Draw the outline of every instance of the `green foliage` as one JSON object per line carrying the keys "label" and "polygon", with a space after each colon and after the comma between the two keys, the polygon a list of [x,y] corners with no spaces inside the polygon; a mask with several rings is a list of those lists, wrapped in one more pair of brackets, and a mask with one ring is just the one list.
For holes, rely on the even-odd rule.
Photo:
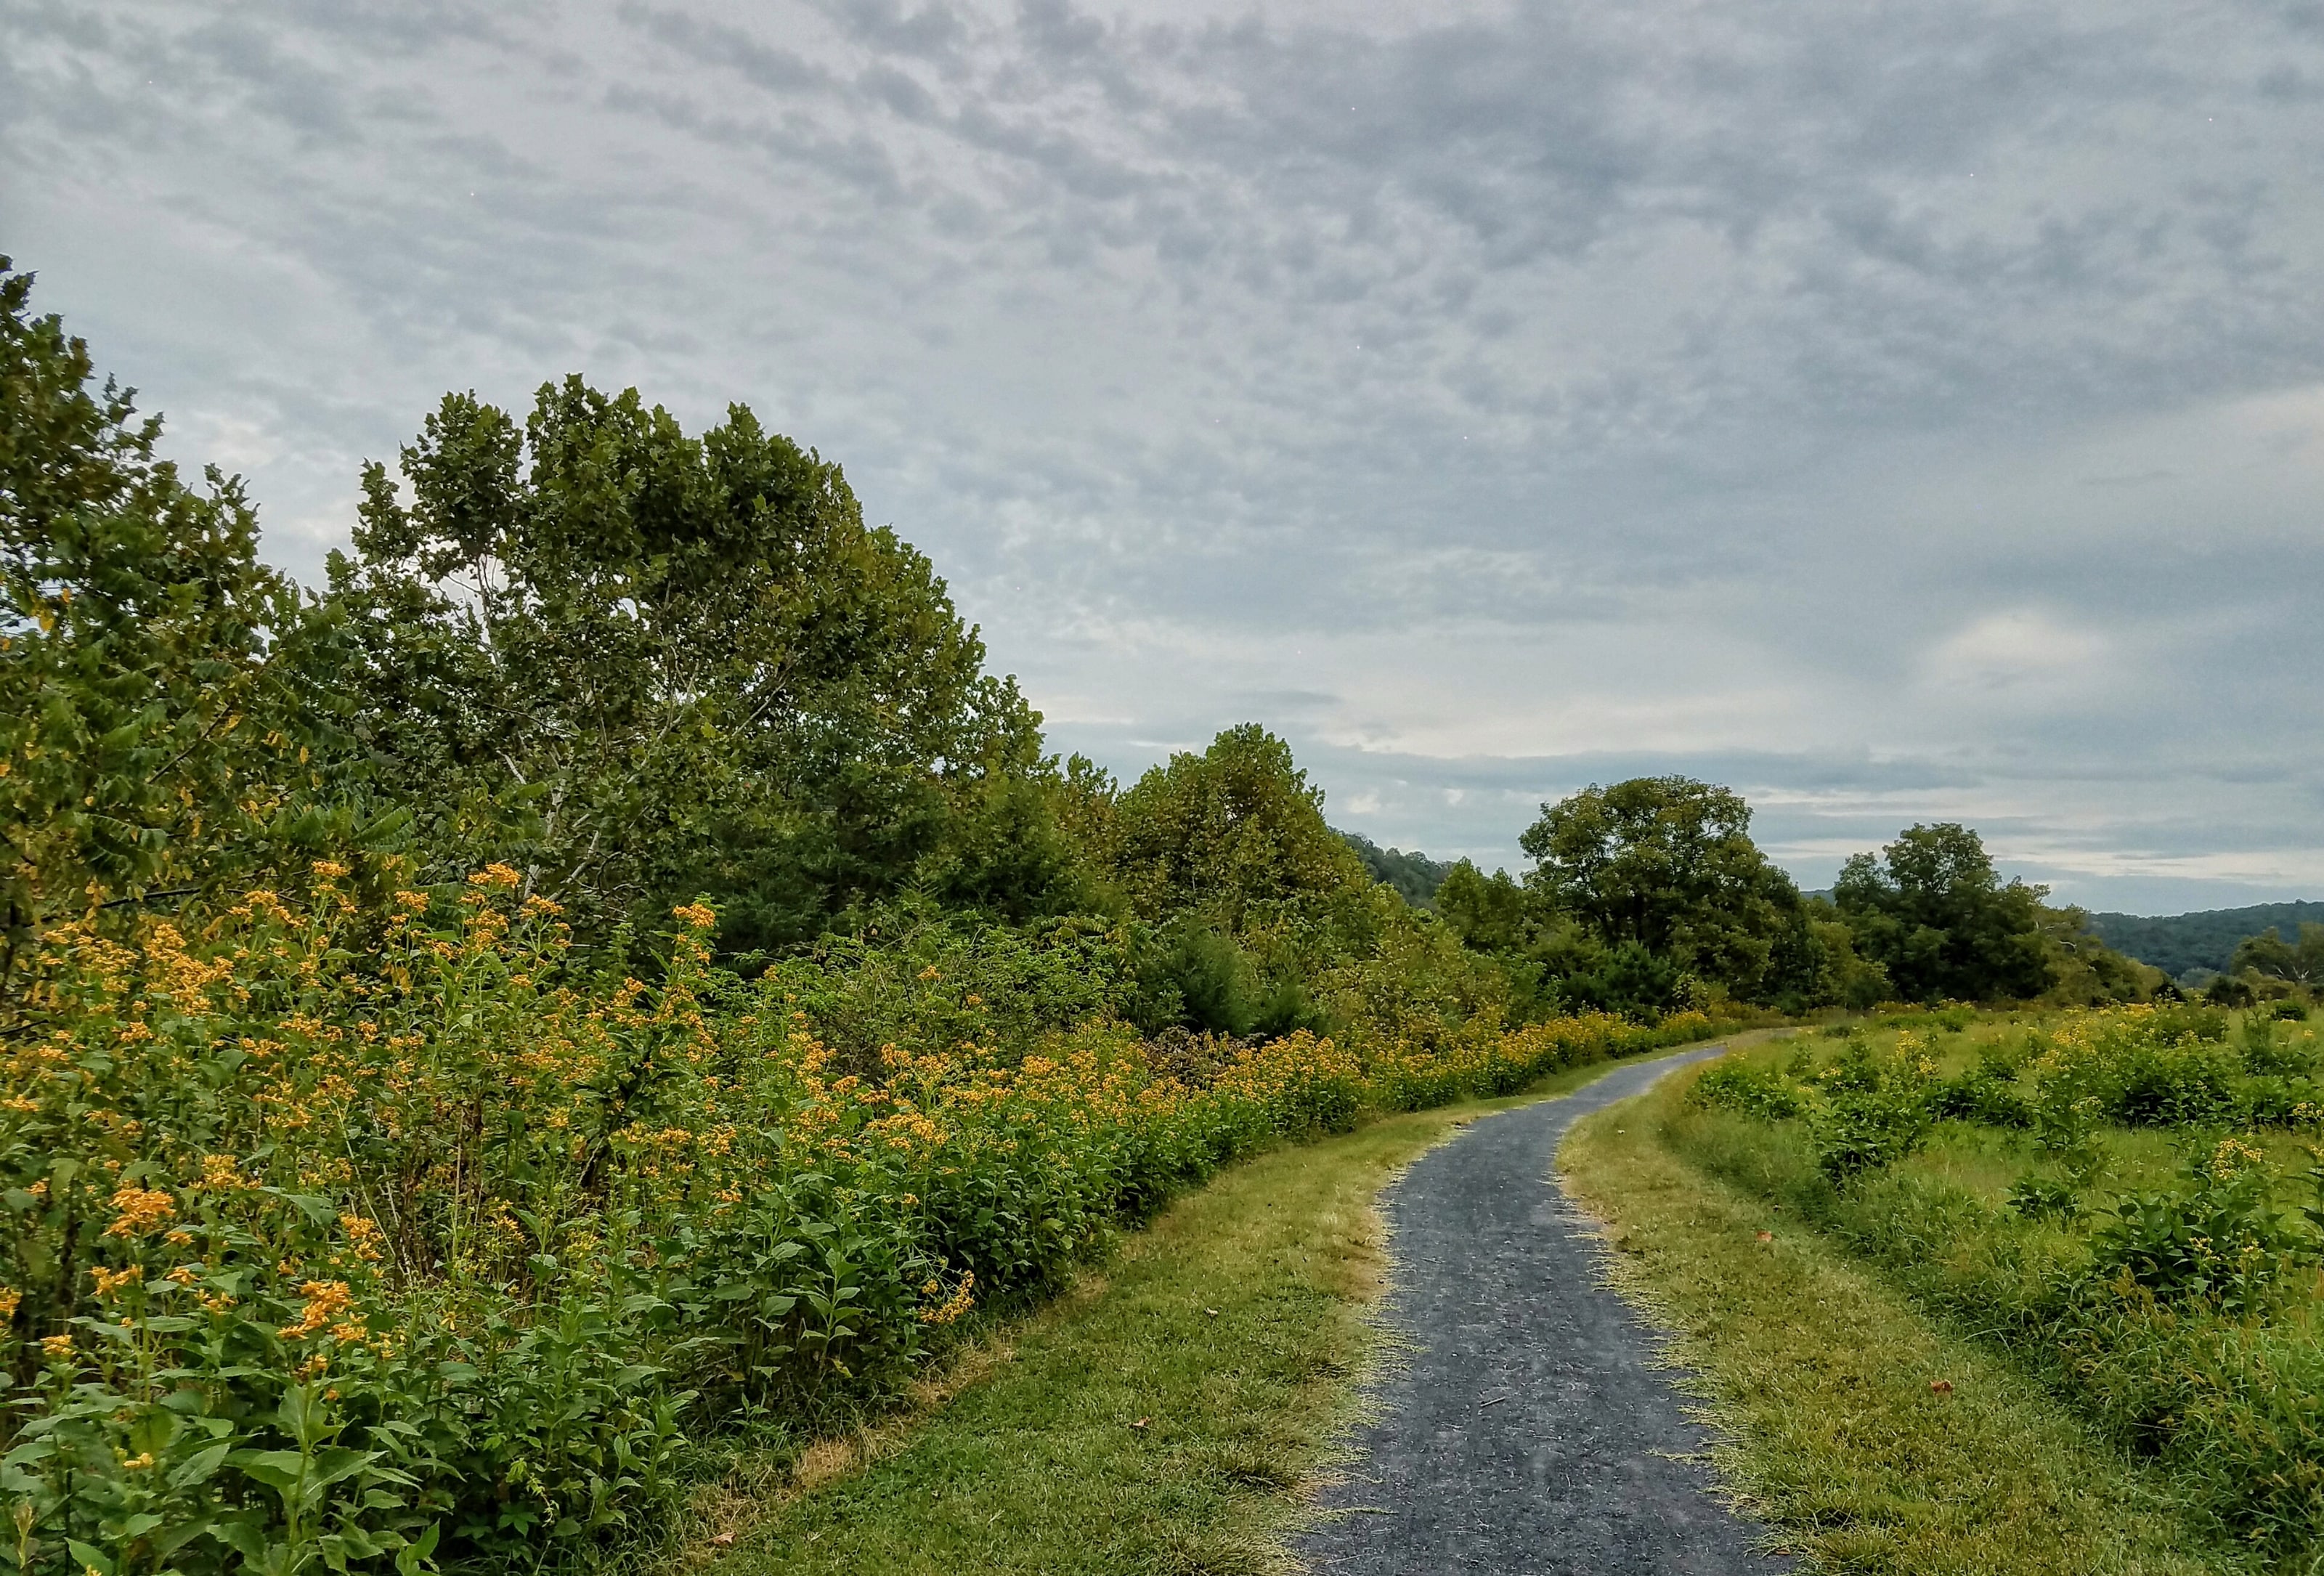
{"label": "green foliage", "polygon": [[86,345],[29,308],[31,279],[0,260],[0,1022],[21,1011],[28,963],[47,927],[88,915],[124,924],[136,906],[210,896],[337,846],[389,837],[392,820],[333,817],[323,773],[334,721],[332,622],[255,558],[256,520],[239,485],[211,470],[198,489],[154,455],[159,419],[137,420],[130,393],[107,382],[97,391]]}
{"label": "green foliage", "polygon": [[2319,1242],[2314,1233],[2272,1205],[2269,1178],[2256,1151],[2227,1139],[2212,1154],[2191,1164],[2180,1188],[2125,1194],[2092,1234],[2089,1276],[2098,1289],[2128,1284],[2148,1291],[2162,1302],[2205,1302],[2230,1317],[2250,1313],[2272,1301],[2289,1273],[2319,1262]]}
{"label": "green foliage", "polygon": [[1884,1170],[1922,1147],[1932,1123],[1928,1106],[1916,1091],[1845,1090],[1830,1097],[1812,1126],[1817,1167],[1835,1184],[1847,1184],[1866,1172]]}
{"label": "green foliage", "polygon": [[2279,1024],[2302,1020],[2254,1013],[2246,1014],[2236,1039],[2236,1050],[2243,1072],[2256,1076],[2310,1077],[2318,1068],[2318,1053],[2312,1038],[2304,1035],[2296,1036],[2282,1032]]}
{"label": "green foliage", "polygon": [[[2324,1426],[2324,1369],[2313,1339],[2318,1268],[2324,1259],[2324,1167],[2285,1166],[2291,1143],[2264,1134],[2220,1138],[2219,1128],[2279,1113],[2289,1127],[2315,1129],[2324,1106],[2287,1098],[2295,1078],[2245,1072],[2243,1057],[2280,1065],[2283,1027],[2255,1014],[2238,1030],[2210,1008],[2133,1009],[2064,1015],[2026,1034],[1991,1024],[1976,1031],[1974,1064],[1923,1086],[1953,1120],[1920,1136],[1926,1161],[1887,1154],[1835,1173],[1831,1136],[1840,1129],[1864,1151],[1889,1139],[1876,1120],[1868,1144],[1855,1123],[1903,1093],[1908,1029],[1895,1055],[1849,1055],[1795,1081],[1810,1091],[1842,1086],[1807,1123],[1767,1122],[1734,1101],[1700,1100],[1663,1130],[1677,1147],[1710,1170],[1785,1207],[1865,1257],[1937,1313],[2013,1350],[2106,1433],[2153,1461],[2225,1533],[2292,1568],[2303,1568],[2324,1540],[2324,1476],[2311,1443]],[[2050,1163],[2023,1171],[2026,1138],[1977,1109],[1995,1091],[2022,1099]],[[2155,1123],[2178,1124],[2182,1166],[2158,1176]],[[2289,1181],[2305,1182],[2309,1203],[2287,1212],[2277,1197]],[[1755,1076],[1780,1075],[1761,1057]]]}
{"label": "green foliage", "polygon": [[1929,1104],[1933,1117],[1977,1122],[1997,1128],[2018,1129],[2030,1126],[2033,1120],[2031,1103],[2017,1087],[2019,1070],[2015,1059],[2001,1054],[1982,1055],[1978,1062],[1950,1078],[1941,1081],[1930,1091]]}
{"label": "green foliage", "polygon": [[[468,396],[447,399],[391,473],[368,466],[355,541],[318,603],[256,563],[254,514],[233,482],[184,486],[116,390],[92,395],[88,355],[0,268],[0,518],[10,611],[0,618],[0,894],[8,905],[0,1059],[0,1492],[19,1507],[18,1563],[53,1576],[187,1576],[585,1562],[659,1511],[722,1431],[796,1438],[907,1382],[972,1307],[1033,1298],[1172,1192],[1260,1145],[1467,1095],[1508,1093],[1554,1070],[1703,1033],[1677,954],[1599,936],[1528,900],[1522,954],[1507,969],[1369,874],[1279,740],[1247,725],[1120,789],[1091,762],[1045,757],[1037,716],[984,659],[925,558],[862,517],[838,468],[760,427],[745,409],[696,437],[631,393],[551,384],[523,423]],[[1652,1027],[1571,1005],[1618,1001]]]}
{"label": "green foliage", "polygon": [[2324,921],[2324,902],[2290,902],[2163,917],[2148,917],[2098,912],[2086,917],[2089,930],[2107,945],[2179,980],[2191,974],[2230,972],[2233,954],[2243,940],[2266,932],[2288,939],[2295,936],[2300,925]]}
{"label": "green foliage", "polygon": [[659,984],[576,975],[555,907],[494,866],[452,894],[402,893],[378,944],[329,870],[304,909],[254,894],[201,941],[154,923],[130,946],[65,926],[44,949],[34,1005],[42,1033],[13,1048],[0,1100],[0,1229],[8,1242],[0,1355],[14,1406],[0,1452],[0,1490],[28,1505],[43,1547],[88,1544],[126,1570],[374,1568],[438,1536],[447,1553],[506,1562],[586,1550],[665,1504],[706,1428],[739,1422],[808,1428],[850,1397],[896,1385],[972,1304],[1037,1293],[1176,1187],[1277,1137],[1347,1129],[1363,1113],[1520,1088],[1550,1071],[1702,1032],[1701,1018],[1647,1032],[1602,1017],[1502,1033],[1489,1018],[1439,1023],[1426,1040],[1378,1025],[1348,1047],[1296,1030],[1261,1045],[1201,1038],[1153,1046],[1104,1015],[1127,985],[1117,937],[1075,924],[1031,934],[927,924],[905,931],[883,956],[858,940],[785,963],[751,984],[710,966],[711,911],[689,907]]}
{"label": "green foliage", "polygon": [[2035,1065],[2034,1107],[2052,1112],[2076,1111],[2081,1120],[2131,1126],[2183,1126],[2239,1121],[2246,1114],[2236,1078],[2237,1062],[2219,1042],[2226,1030],[2224,1016],[2200,1009],[2070,1020],[2052,1037]]}
{"label": "green foliage", "polygon": [[1435,911],[1468,947],[1488,954],[1517,954],[1528,950],[1536,940],[1539,907],[1530,902],[1526,890],[1503,871],[1487,877],[1465,858],[1452,866],[1435,891]]}
{"label": "green foliage", "polygon": [[2066,1221],[2075,1220],[2081,1212],[2077,1190],[2069,1181],[2029,1173],[2011,1183],[2007,1200],[2010,1209],[2021,1218],[2032,1221],[2052,1220]]}
{"label": "green foliage", "polygon": [[1765,1120],[1782,1120],[1799,1116],[1804,1108],[1801,1092],[1794,1082],[1778,1072],[1740,1060],[1726,1059],[1705,1070],[1692,1085],[1689,1096],[1701,1105],[1734,1111]]}
{"label": "green foliage", "polygon": [[2001,882],[1977,834],[1956,824],[1910,827],[1878,855],[1858,854],[1849,860],[1833,889],[1834,905],[1854,930],[1858,952],[1883,968],[1903,999],[1920,1001],[2026,999],[2040,996],[2054,983],[2055,973],[2045,954],[2041,889],[2017,881]]}
{"label": "green foliage", "polygon": [[2296,941],[2288,942],[2273,930],[2251,936],[2237,944],[2226,972],[2236,975],[2248,972],[2310,989],[2324,982],[2324,924],[2309,922],[2301,924]]}
{"label": "green foliage", "polygon": [[[1609,948],[1633,944],[1683,971],[1727,983],[1748,999],[1765,1000],[1813,972],[1812,950],[1801,946],[1800,898],[1789,878],[1766,859],[1748,834],[1751,811],[1733,791],[1683,778],[1665,776],[1591,788],[1553,806],[1523,835],[1520,845],[1537,862],[1526,882],[1555,908],[1576,917],[1593,937]],[[1784,956],[1787,939],[1802,955]]]}
{"label": "green foliage", "polygon": [[1394,889],[1407,902],[1417,908],[1432,907],[1437,890],[1455,867],[1418,853],[1382,847],[1361,834],[1343,831],[1339,834],[1356,853],[1373,879]]}
{"label": "green foliage", "polygon": [[525,424],[468,396],[448,396],[400,462],[409,502],[381,465],[367,467],[353,557],[334,556],[330,587],[358,640],[356,732],[388,790],[423,811],[423,843],[440,871],[507,860],[533,890],[565,903],[586,940],[703,893],[723,905],[726,945],[740,951],[798,941],[924,877],[949,900],[1017,918],[1069,901],[1077,854],[1048,803],[1070,785],[1040,758],[1037,719],[1010,682],[983,675],[982,642],[958,618],[927,561],[886,530],[868,529],[838,467],[762,429],[744,407],[696,438],[632,391],[610,398],[575,380],[543,387]]}
{"label": "green foliage", "polygon": [[1018,1064],[1047,1036],[1092,1021],[1124,1017],[1138,991],[1132,939],[1121,927],[1084,916],[1019,926],[997,925],[939,909],[905,908],[883,911],[858,935],[829,935],[773,961],[758,980],[761,992],[807,1018],[848,1070],[871,1076],[880,1072],[881,1049],[894,1046],[950,1046],[973,1042]]}
{"label": "green foliage", "polygon": [[1237,935],[1264,926],[1291,907],[1370,885],[1361,860],[1323,820],[1323,791],[1310,786],[1284,742],[1254,723],[1224,730],[1203,753],[1181,752],[1149,771],[1121,795],[1116,811],[1118,880],[1139,916],[1151,921],[1179,911],[1195,914]]}

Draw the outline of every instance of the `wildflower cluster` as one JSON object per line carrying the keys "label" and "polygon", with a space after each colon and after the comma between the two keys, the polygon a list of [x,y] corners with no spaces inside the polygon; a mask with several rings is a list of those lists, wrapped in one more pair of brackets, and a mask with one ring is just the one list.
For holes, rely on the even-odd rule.
{"label": "wildflower cluster", "polygon": [[751,987],[710,966],[710,911],[689,904],[658,983],[572,978],[560,917],[496,866],[443,893],[404,892],[364,915],[324,867],[300,906],[256,891],[198,937],[156,923],[128,945],[67,926],[42,953],[34,1020],[0,1064],[0,1225],[9,1246],[0,1348],[14,1405],[0,1435],[0,1490],[28,1507],[36,1568],[66,1571],[69,1546],[103,1551],[116,1569],[204,1573],[310,1559],[357,1571],[446,1554],[512,1555],[606,1532],[652,1508],[699,1429],[733,1414],[813,1415],[845,1396],[895,1383],[976,1308],[1052,1286],[1118,1226],[1257,1144],[1351,1125],[1365,1112],[1518,1087],[1556,1066],[1687,1037],[1693,1018],[1647,1030],[1600,1016],[1504,1032],[1490,1014],[1254,1043],[1196,1037],[1164,1047],[1100,1013],[1001,1043],[981,992],[939,1020],[953,1034],[865,1046],[834,1042],[779,972]]}

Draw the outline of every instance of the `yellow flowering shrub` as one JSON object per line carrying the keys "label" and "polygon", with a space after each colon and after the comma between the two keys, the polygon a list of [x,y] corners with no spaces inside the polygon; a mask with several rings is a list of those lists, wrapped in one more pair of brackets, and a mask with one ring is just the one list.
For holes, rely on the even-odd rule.
{"label": "yellow flowering shrub", "polygon": [[973,1309],[1036,1293],[1178,1186],[1277,1137],[1351,1127],[1364,1113],[1517,1088],[1554,1067],[1687,1037],[1707,1026],[1683,1018],[1650,1031],[1594,1017],[1504,1032],[1491,1015],[1161,1049],[1101,1015],[1006,1051],[963,1016],[959,1038],[838,1053],[776,975],[752,986],[710,965],[710,910],[688,905],[658,982],[573,978],[558,912],[496,865],[447,894],[401,893],[378,915],[359,914],[329,867],[299,906],[254,892],[197,937],[156,922],[128,944],[68,926],[47,938],[31,1017],[0,1068],[0,1226],[8,1248],[0,1344],[12,1405],[0,1425],[0,1491],[26,1507],[36,1568],[150,1571],[420,1568],[438,1554],[535,1556],[542,1540],[587,1539],[654,1509],[703,1427],[740,1415],[809,1424],[835,1398],[891,1384]]}

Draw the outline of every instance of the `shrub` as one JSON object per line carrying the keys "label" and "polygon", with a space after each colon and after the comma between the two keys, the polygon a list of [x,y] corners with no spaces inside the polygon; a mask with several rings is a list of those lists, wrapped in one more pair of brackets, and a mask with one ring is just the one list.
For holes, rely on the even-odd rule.
{"label": "shrub", "polygon": [[2280,1037],[2273,1028],[2274,1020],[2255,1013],[2246,1017],[2237,1045],[2243,1071],[2253,1075],[2305,1077],[2316,1072],[2317,1061],[2312,1036]]}
{"label": "shrub", "polygon": [[1846,1184],[1868,1172],[1883,1170],[1920,1148],[1927,1137],[1931,1116],[1918,1093],[1849,1090],[1834,1095],[1812,1123],[1817,1166],[1835,1185]]}
{"label": "shrub", "polygon": [[[1347,1128],[1366,1110],[1522,1087],[1549,1069],[1698,1034],[1699,1017],[1646,1031],[1608,1017],[1561,1020],[1504,1035],[1489,1017],[1331,1040],[1300,1030],[1260,1045],[1191,1036],[1172,1065],[1134,1031],[1099,1017],[1037,1033],[964,983],[1024,979],[1071,1003],[1081,940],[1053,935],[1029,950],[927,940],[918,969],[782,967],[750,986],[709,967],[710,911],[689,905],[659,985],[575,977],[554,904],[516,899],[521,877],[498,866],[445,893],[401,893],[376,945],[331,866],[300,908],[257,892],[198,937],[153,923],[129,945],[64,928],[41,953],[31,1023],[0,1065],[0,1217],[10,1283],[0,1288],[0,1481],[44,1571],[210,1572],[413,1567],[433,1555],[540,1562],[650,1515],[712,1427],[742,1416],[799,1429],[905,1376],[971,1307],[1049,1286],[1124,1218],[1277,1136]],[[817,1011],[862,1038],[835,1047]]]}
{"label": "shrub", "polygon": [[1800,1091],[1790,1080],[1775,1070],[1760,1068],[1744,1061],[1730,1059],[1713,1064],[1694,1083],[1690,1096],[1696,1103],[1708,1107],[1730,1110],[1765,1120],[1782,1120],[1798,1116],[1803,1108]]}
{"label": "shrub", "polygon": [[1866,1040],[1857,1037],[1847,1041],[1837,1057],[1816,1074],[1817,1083],[1828,1092],[1834,1094],[1876,1092],[1882,1085],[1882,1072]]}
{"label": "shrub", "polygon": [[1935,1084],[1929,1093],[1929,1109],[1932,1116],[1978,1122],[1996,1127],[2024,1128],[2034,1120],[2028,1101],[2016,1090],[2015,1074],[2004,1059],[1988,1057],[1952,1078]]}
{"label": "shrub", "polygon": [[2110,1012],[2070,1015],[2049,1037],[2034,1064],[2036,1087],[2032,1104],[2037,1128],[2065,1129],[2094,1120],[2143,1127],[2231,1122],[2241,1113],[2226,1051],[2216,1044],[2226,1036],[2225,1017],[2191,1009],[2131,1009]]}
{"label": "shrub", "polygon": [[2290,1268],[2318,1262],[2317,1240],[2281,1214],[2271,1203],[2268,1180],[2258,1152],[2230,1137],[2188,1167],[2185,1184],[2177,1189],[2126,1194],[2093,1234],[2089,1276],[2098,1284],[2121,1283],[2143,1288],[2164,1302],[2206,1300],[2230,1314],[2245,1314],[2265,1303]]}
{"label": "shrub", "polygon": [[2324,1088],[2310,1078],[2268,1077],[2246,1079],[2239,1092],[2243,1124],[2255,1128],[2298,1128],[2312,1126],[2324,1120]]}

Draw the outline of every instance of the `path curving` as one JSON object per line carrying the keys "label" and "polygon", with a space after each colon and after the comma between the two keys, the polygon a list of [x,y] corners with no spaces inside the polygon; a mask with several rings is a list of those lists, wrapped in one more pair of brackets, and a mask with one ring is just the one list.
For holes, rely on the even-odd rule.
{"label": "path curving", "polygon": [[1655,1354],[1656,1337],[1600,1276],[1600,1245],[1554,1182],[1554,1151],[1575,1119],[1639,1092],[1675,1068],[1721,1052],[1716,1045],[1620,1067],[1574,1094],[1486,1116],[1423,1157],[1383,1195],[1396,1267],[1386,1318],[1411,1350],[1378,1392],[1379,1419],[1359,1432],[1347,1475],[1320,1497],[1325,1516],[1300,1546],[1317,1576],[1434,1576],[1434,1572],[1489,1571],[1499,1576],[1751,1576],[1790,1570],[1790,1562],[1752,1552],[1761,1531],[1713,1498],[1702,1454],[1707,1431],[1687,1418]]}

